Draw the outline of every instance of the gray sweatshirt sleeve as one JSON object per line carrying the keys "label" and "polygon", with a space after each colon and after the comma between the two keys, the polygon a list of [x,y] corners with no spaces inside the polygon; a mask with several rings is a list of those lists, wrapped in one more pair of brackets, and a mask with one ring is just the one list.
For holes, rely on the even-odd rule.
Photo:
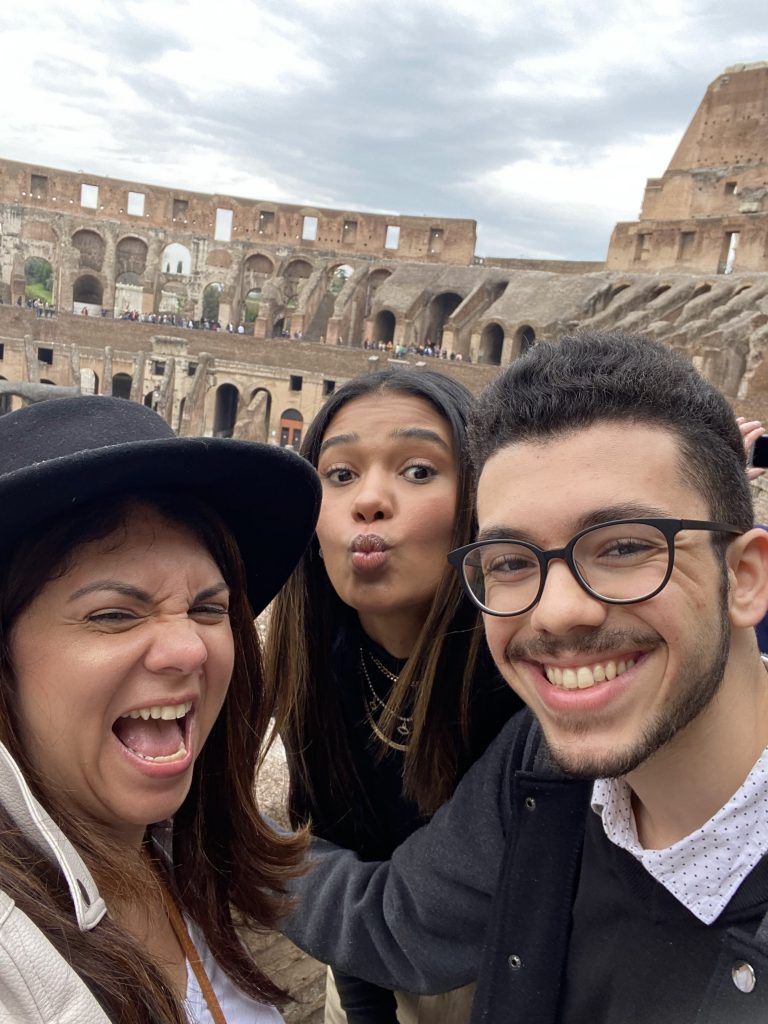
{"label": "gray sweatshirt sleeve", "polygon": [[453,798],[438,811],[430,822],[398,847],[389,862],[361,862],[355,853],[318,839],[313,842],[311,868],[292,888],[300,900],[283,930],[299,947],[338,970],[388,988],[421,993],[443,992],[473,980],[477,974],[486,924],[505,845],[510,815],[510,755],[520,716],[515,716],[459,784]]}

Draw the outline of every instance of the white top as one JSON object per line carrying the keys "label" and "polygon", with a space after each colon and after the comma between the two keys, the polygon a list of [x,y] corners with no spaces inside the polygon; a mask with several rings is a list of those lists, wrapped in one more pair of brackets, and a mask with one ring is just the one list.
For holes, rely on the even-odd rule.
{"label": "white top", "polygon": [[742,785],[723,807],[700,828],[666,849],[646,850],[639,844],[631,800],[631,789],[624,779],[600,779],[594,783],[591,808],[602,818],[603,828],[608,839],[634,856],[655,879],[704,924],[711,924],[722,912],[746,877],[768,852],[768,747],[760,757]]}
{"label": "white top", "polygon": [[[200,956],[203,966],[219,1002],[227,1024],[283,1024],[283,1017],[273,1006],[258,1002],[240,990],[217,964],[200,931],[191,921],[185,919],[191,939]],[[187,961],[187,989],[185,1007],[190,1024],[213,1024],[213,1020],[206,1003],[198,982]]]}

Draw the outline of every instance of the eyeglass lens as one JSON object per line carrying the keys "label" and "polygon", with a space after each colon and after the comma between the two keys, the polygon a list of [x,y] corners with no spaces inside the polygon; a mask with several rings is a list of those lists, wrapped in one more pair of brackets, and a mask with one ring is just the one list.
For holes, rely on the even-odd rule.
{"label": "eyeglass lens", "polygon": [[[663,582],[669,566],[669,547],[666,537],[656,527],[637,523],[623,523],[594,529],[580,537],[573,547],[573,560],[580,577],[596,595],[609,600],[640,600],[652,594]],[[526,546],[512,542],[497,541],[472,550],[464,559],[464,574],[468,585],[480,604],[493,612],[511,614],[527,609],[535,600],[540,587],[541,569],[537,555]]]}

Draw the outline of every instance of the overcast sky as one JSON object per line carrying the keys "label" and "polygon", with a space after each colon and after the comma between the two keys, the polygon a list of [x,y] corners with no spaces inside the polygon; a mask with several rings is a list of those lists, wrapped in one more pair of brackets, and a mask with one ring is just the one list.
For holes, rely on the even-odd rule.
{"label": "overcast sky", "polygon": [[327,206],[478,220],[478,255],[603,259],[614,222],[637,219],[646,177],[661,175],[708,85],[727,65],[768,59],[768,2],[762,0],[447,0],[77,0],[40,0],[0,6],[0,157],[201,191]]}

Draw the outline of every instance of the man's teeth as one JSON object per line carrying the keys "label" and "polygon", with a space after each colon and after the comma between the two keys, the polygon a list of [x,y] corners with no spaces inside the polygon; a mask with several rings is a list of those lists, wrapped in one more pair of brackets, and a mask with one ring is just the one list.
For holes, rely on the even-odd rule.
{"label": "man's teeth", "polygon": [[631,658],[624,660],[614,661],[571,669],[572,668],[561,669],[557,667],[545,667],[545,673],[550,683],[557,687],[567,689],[584,689],[589,688],[598,683],[612,680],[635,665],[635,660]]}
{"label": "man's teeth", "polygon": [[121,716],[122,718],[141,719],[145,720],[154,719],[171,720],[183,718],[191,710],[192,702],[184,702],[186,703],[175,705],[155,706],[134,710]]}

